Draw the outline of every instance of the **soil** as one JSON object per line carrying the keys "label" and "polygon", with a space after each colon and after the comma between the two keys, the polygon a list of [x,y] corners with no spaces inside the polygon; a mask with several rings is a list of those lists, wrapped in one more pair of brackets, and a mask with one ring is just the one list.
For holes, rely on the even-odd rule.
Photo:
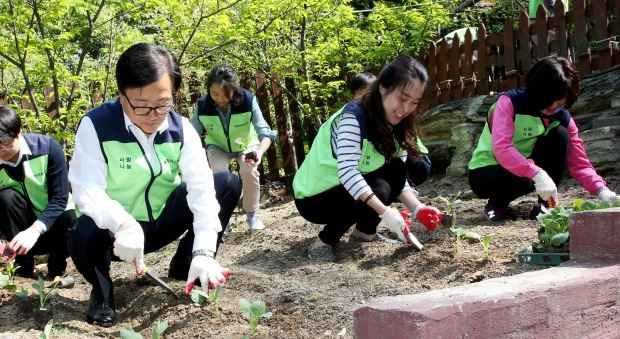
{"label": "soil", "polygon": [[[85,322],[90,286],[70,263],[69,269],[75,277],[75,287],[55,291],[49,301],[55,316],[52,338],[119,338],[121,328],[130,327],[147,338],[158,321],[169,323],[163,338],[240,338],[251,335],[248,319],[237,305],[240,298],[264,301],[274,316],[260,320],[257,337],[280,338],[354,338],[352,312],[374,297],[419,293],[478,282],[487,279],[545,269],[549,267],[521,264],[514,253],[529,246],[537,236],[538,223],[527,219],[530,208],[537,200],[533,193],[516,200],[511,205],[519,219],[501,224],[487,221],[481,213],[485,202],[472,193],[465,178],[433,176],[419,188],[422,202],[442,209],[446,206],[434,197],[441,196],[451,199],[460,191],[462,202],[453,208],[457,217],[456,226],[485,235],[494,233],[490,255],[487,259],[480,243],[474,240],[463,240],[461,252],[455,254],[455,238],[449,229],[439,228],[431,232],[415,221],[410,228],[424,246],[423,252],[416,252],[412,246],[375,243],[348,243],[348,233],[335,248],[337,263],[324,263],[307,257],[307,247],[323,226],[309,223],[298,215],[291,195],[286,192],[285,185],[275,182],[263,187],[261,218],[268,228],[259,232],[250,232],[240,209],[234,215],[239,222],[238,228],[226,236],[218,254],[219,262],[234,272],[220,295],[218,314],[208,302],[198,307],[185,295],[179,301],[145,278],[137,278],[130,264],[115,262],[111,268],[114,285],[119,322],[117,326],[104,328]],[[35,326],[32,309],[38,306],[38,295],[31,287],[35,280],[15,278],[16,285],[30,289],[27,299],[19,299],[15,292],[0,290],[0,338],[37,338],[40,332]],[[146,255],[145,260],[150,269],[180,291],[184,282],[166,279],[168,264],[176,248],[176,242],[157,252]],[[561,205],[570,206],[574,198],[593,199],[575,180],[566,177],[559,190]],[[599,169],[613,191],[620,191],[619,169],[614,167]],[[385,225],[381,224],[378,232],[393,237]],[[36,265],[36,271],[46,273],[45,264]],[[395,204],[401,211],[405,206]]]}

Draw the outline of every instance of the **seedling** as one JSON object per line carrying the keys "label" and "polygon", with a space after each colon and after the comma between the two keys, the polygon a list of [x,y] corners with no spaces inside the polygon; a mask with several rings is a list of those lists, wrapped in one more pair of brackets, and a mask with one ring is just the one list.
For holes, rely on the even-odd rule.
{"label": "seedling", "polygon": [[45,327],[42,333],[41,332],[38,338],[41,339],[50,339],[51,331],[53,327],[53,319],[50,319],[45,326]]}
{"label": "seedling", "polygon": [[450,200],[440,196],[437,198],[441,200],[446,204],[446,208],[445,213],[450,215],[451,214],[454,207],[455,206],[461,202],[461,200],[457,198],[460,196],[460,190],[451,202]]}
{"label": "seedling", "polygon": [[354,268],[347,268],[349,269],[345,269],[344,272],[344,273],[349,274],[354,274],[356,273],[356,269]]}
{"label": "seedling", "polygon": [[32,284],[32,287],[39,293],[40,297],[40,305],[39,309],[42,310],[47,310],[46,303],[48,298],[55,289],[56,289],[57,285],[61,278],[58,276],[54,279],[53,283],[48,292],[45,292],[45,287],[43,278],[40,275],[38,279],[39,284]]}
{"label": "seedling", "polygon": [[[123,339],[144,339],[142,335],[135,332],[131,327],[126,327],[120,331],[120,337]],[[158,322],[153,329],[151,339],[157,339],[161,338],[161,334],[165,331],[168,325],[167,322]]]}
{"label": "seedling", "polygon": [[219,306],[218,299],[222,289],[223,289],[223,284],[219,284],[213,291],[208,294],[201,290],[197,289],[192,290],[191,300],[196,304],[200,305],[204,303],[207,298],[214,307],[216,313],[219,313]]}
{"label": "seedling", "polygon": [[454,251],[458,253],[462,247],[462,243],[461,242],[463,234],[464,229],[460,227],[458,228],[450,228],[451,231],[455,234],[456,238],[455,248],[457,249]]}
{"label": "seedling", "polygon": [[485,257],[488,259],[490,256],[491,249],[490,248],[491,242],[494,236],[493,232],[489,235],[483,236],[475,232],[468,232],[463,235],[463,238],[468,238],[477,239],[481,245],[482,245],[485,252]]}
{"label": "seedling", "polygon": [[308,300],[308,301],[313,302],[318,301],[318,300],[323,298],[323,295],[319,293],[315,293],[309,297]]}
{"label": "seedling", "polygon": [[255,301],[251,304],[247,299],[243,298],[239,300],[239,305],[245,315],[246,314],[249,318],[249,322],[251,327],[252,335],[256,334],[256,330],[260,319],[263,318],[268,318],[272,316],[272,312],[266,312],[266,306],[264,302],[259,300]]}
{"label": "seedling", "polygon": [[[566,210],[561,206],[557,206],[548,210],[543,207],[542,209],[542,213],[537,216],[537,220],[545,231],[539,235],[540,244],[537,245],[538,248],[543,248],[545,244],[557,247],[565,246],[569,242],[568,221],[569,217],[574,211],[570,209]],[[590,208],[592,204],[585,204],[589,202],[580,203],[578,200],[572,203],[580,208]],[[591,202],[594,207],[596,207],[595,203]]]}

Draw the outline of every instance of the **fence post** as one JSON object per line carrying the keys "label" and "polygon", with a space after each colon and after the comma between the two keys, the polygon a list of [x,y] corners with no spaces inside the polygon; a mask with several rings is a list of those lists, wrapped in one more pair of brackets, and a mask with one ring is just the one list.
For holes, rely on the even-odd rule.
{"label": "fence post", "polygon": [[530,29],[529,18],[525,11],[521,11],[519,20],[520,42],[519,44],[520,48],[520,52],[521,70],[524,75],[530,68],[532,64],[531,43]]}
{"label": "fence post", "polygon": [[447,102],[452,101],[451,99],[458,100],[462,99],[463,89],[463,84],[461,80],[462,78],[460,72],[460,40],[459,36],[455,32],[452,42],[452,46],[449,51],[449,68],[448,72],[450,80],[450,89],[451,95]]}
{"label": "fence post", "polygon": [[519,79],[519,75],[516,68],[515,38],[514,33],[514,28],[512,19],[509,16],[504,23],[504,29],[503,33],[504,41],[504,53],[505,69],[507,81],[507,84],[510,89],[514,89],[518,88]]}
{"label": "fence post", "polygon": [[429,101],[429,108],[436,107],[439,105],[439,97],[440,93],[437,78],[437,62],[436,47],[434,43],[432,43],[429,49],[428,58],[429,85],[430,90]]}
{"label": "fence post", "polygon": [[562,1],[557,1],[555,6],[554,13],[555,26],[557,49],[557,54],[565,58],[569,58],[568,51],[568,37],[566,27],[566,15],[564,5]]}
{"label": "fence post", "polygon": [[272,79],[271,84],[276,118],[276,122],[279,136],[282,161],[282,167],[284,168],[285,174],[291,174],[295,172],[291,157],[291,149],[288,136],[287,123],[287,117],[284,111],[282,96],[282,91],[279,85],[279,73],[271,73]]}
{"label": "fence post", "polygon": [[489,95],[489,83],[487,71],[487,55],[486,48],[487,44],[486,39],[486,29],[484,24],[480,23],[478,27],[478,36],[477,40],[478,50],[478,59],[474,65],[474,71],[477,75],[475,76],[480,80],[476,87],[476,95]]}
{"label": "fence post", "polygon": [[[268,96],[266,87],[265,74],[260,71],[256,71],[256,86],[257,90],[256,95],[258,99],[259,106],[262,112],[263,116],[270,128],[273,126],[272,120],[270,115],[269,106]],[[272,180],[276,179],[279,175],[279,171],[278,167],[277,156],[274,143],[273,142],[267,151],[267,157],[269,168],[269,178]]]}
{"label": "fence post", "polygon": [[469,98],[475,95],[476,80],[473,75],[473,60],[474,56],[473,53],[473,41],[474,39],[472,35],[471,30],[468,29],[465,34],[464,51],[464,60],[461,66],[463,75],[463,79],[462,79],[464,88],[463,93],[463,98]]}
{"label": "fence post", "polygon": [[448,78],[448,44],[445,38],[441,42],[438,61],[438,75],[437,79],[440,91],[441,91],[440,98],[440,104],[442,104],[450,102],[450,81]]}
{"label": "fence post", "polygon": [[588,43],[588,25],[586,19],[586,4],[585,0],[574,0],[573,5],[573,15],[575,28],[576,52],[576,56],[578,59],[578,71],[582,77],[591,74],[591,55]]}
{"label": "fence post", "polygon": [[537,56],[538,60],[545,57],[549,56],[549,44],[548,33],[547,12],[544,6],[540,5],[538,8],[536,16],[536,29],[538,46],[536,46]]}
{"label": "fence post", "polygon": [[[606,0],[594,0],[593,3],[594,10],[595,32],[597,50],[599,62],[599,71],[608,69],[612,67],[612,54],[611,43],[608,37],[608,25],[609,23],[607,15],[607,7]],[[618,18],[615,19],[618,23]],[[616,13],[617,16],[620,13]]]}
{"label": "fence post", "polygon": [[[303,140],[303,136],[301,122],[301,116],[299,108],[297,102],[289,96],[288,102],[289,112],[290,112],[291,126],[293,134],[294,149],[295,151],[297,168],[301,167],[302,164],[305,159],[305,152]],[[297,97],[294,78],[288,76],[285,80],[286,88],[290,91],[293,96]]]}

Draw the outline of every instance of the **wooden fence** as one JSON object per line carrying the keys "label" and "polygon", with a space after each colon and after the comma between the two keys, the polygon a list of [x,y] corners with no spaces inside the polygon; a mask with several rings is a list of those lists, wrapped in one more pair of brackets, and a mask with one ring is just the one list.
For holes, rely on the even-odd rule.
{"label": "wooden fence", "polygon": [[[459,41],[459,37],[455,35],[451,47],[444,38],[438,49],[434,44],[418,52],[418,60],[428,67],[430,81],[430,94],[422,107],[427,109],[449,102],[480,95],[500,92],[524,86],[524,75],[538,59],[555,54],[571,59],[582,77],[596,71],[601,71],[620,64],[620,52],[617,47],[620,33],[620,26],[618,16],[620,12],[620,0],[592,0],[592,4],[586,4],[586,0],[575,0],[571,11],[565,13],[562,1],[555,2],[554,17],[548,18],[543,6],[538,7],[536,22],[531,25],[527,13],[522,12],[518,23],[519,28],[515,30],[513,21],[509,18],[504,21],[503,35],[486,35],[486,30],[483,24],[478,25],[478,37],[473,37],[469,29],[466,34],[465,41]],[[550,33],[556,38],[548,42]],[[536,46],[533,42],[533,36],[539,42]],[[475,50],[478,57],[474,57]]]}
{"label": "wooden fence", "polygon": [[[562,2],[556,2],[554,17],[548,18],[545,10],[541,6],[537,12],[536,23],[531,24],[526,12],[521,13],[518,29],[514,29],[514,22],[509,18],[505,20],[503,35],[487,35],[483,23],[478,26],[477,38],[473,38],[469,29],[462,43],[457,36],[453,38],[451,46],[444,40],[438,51],[434,44],[427,49],[420,50],[416,58],[428,68],[430,80],[429,92],[421,106],[422,111],[451,101],[513,89],[524,85],[524,75],[537,60],[553,54],[571,58],[582,76],[620,65],[620,51],[616,50],[620,26],[618,16],[620,12],[620,0],[594,0],[587,6],[585,0],[574,0],[573,10],[565,13]],[[281,79],[278,73],[265,74],[257,70],[254,74],[241,76],[241,86],[255,93],[265,121],[278,131],[278,142],[273,144],[265,154],[269,171],[265,175],[262,163],[259,167],[262,183],[267,177],[272,180],[279,178],[280,168],[287,175],[293,174],[305,159],[304,139],[310,147],[317,132],[309,119],[303,119],[297,102],[282,90],[280,83],[303,104],[309,103],[305,95],[299,95],[296,82],[291,78]],[[196,74],[191,74],[176,101],[181,113],[187,114],[201,95],[201,81]],[[90,85],[91,102],[93,107],[102,101],[102,93],[99,86]],[[44,89],[47,104],[46,112],[51,116],[55,115],[56,107],[50,94],[51,89]],[[333,108],[338,101],[345,101],[344,96],[334,97],[317,105]],[[348,80],[342,64],[339,80]],[[0,93],[0,103],[8,103],[8,95]],[[25,99],[21,101],[22,108],[30,108],[30,103]],[[549,31],[555,32],[556,38],[548,41]],[[531,42],[534,35],[538,42],[548,42],[535,45]],[[371,69],[371,73],[378,75],[378,69]],[[334,79],[320,79],[325,82]],[[477,58],[473,57],[477,50]]]}

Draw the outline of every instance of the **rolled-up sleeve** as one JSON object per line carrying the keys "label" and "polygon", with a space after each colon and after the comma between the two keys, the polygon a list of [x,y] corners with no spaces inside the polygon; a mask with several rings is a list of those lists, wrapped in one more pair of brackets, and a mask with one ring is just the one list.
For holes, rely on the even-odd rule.
{"label": "rolled-up sleeve", "polygon": [[189,120],[183,118],[184,143],[181,151],[181,155],[179,161],[179,167],[182,174],[182,181],[186,183],[187,191],[187,199],[188,205],[194,216],[194,221],[193,226],[195,235],[193,249],[204,249],[216,251],[217,235],[222,229],[218,215],[220,209],[215,192],[213,174],[208,164],[204,149],[202,148],[199,137]]}
{"label": "rolled-up sleeve", "polygon": [[73,194],[73,199],[80,212],[91,217],[98,227],[111,230],[115,234],[120,226],[124,221],[136,222],[134,218],[124,209],[120,203],[110,198],[106,193],[107,183],[107,165],[100,147],[98,136],[90,118],[84,117],[81,122],[76,135],[75,150],[70,164],[69,177]]}
{"label": "rolled-up sleeve", "polygon": [[271,128],[266,122],[263,116],[255,96],[252,103],[252,123],[256,132],[258,136],[259,141],[261,141],[265,138],[269,138],[273,141],[277,135],[277,131],[271,129]]}

